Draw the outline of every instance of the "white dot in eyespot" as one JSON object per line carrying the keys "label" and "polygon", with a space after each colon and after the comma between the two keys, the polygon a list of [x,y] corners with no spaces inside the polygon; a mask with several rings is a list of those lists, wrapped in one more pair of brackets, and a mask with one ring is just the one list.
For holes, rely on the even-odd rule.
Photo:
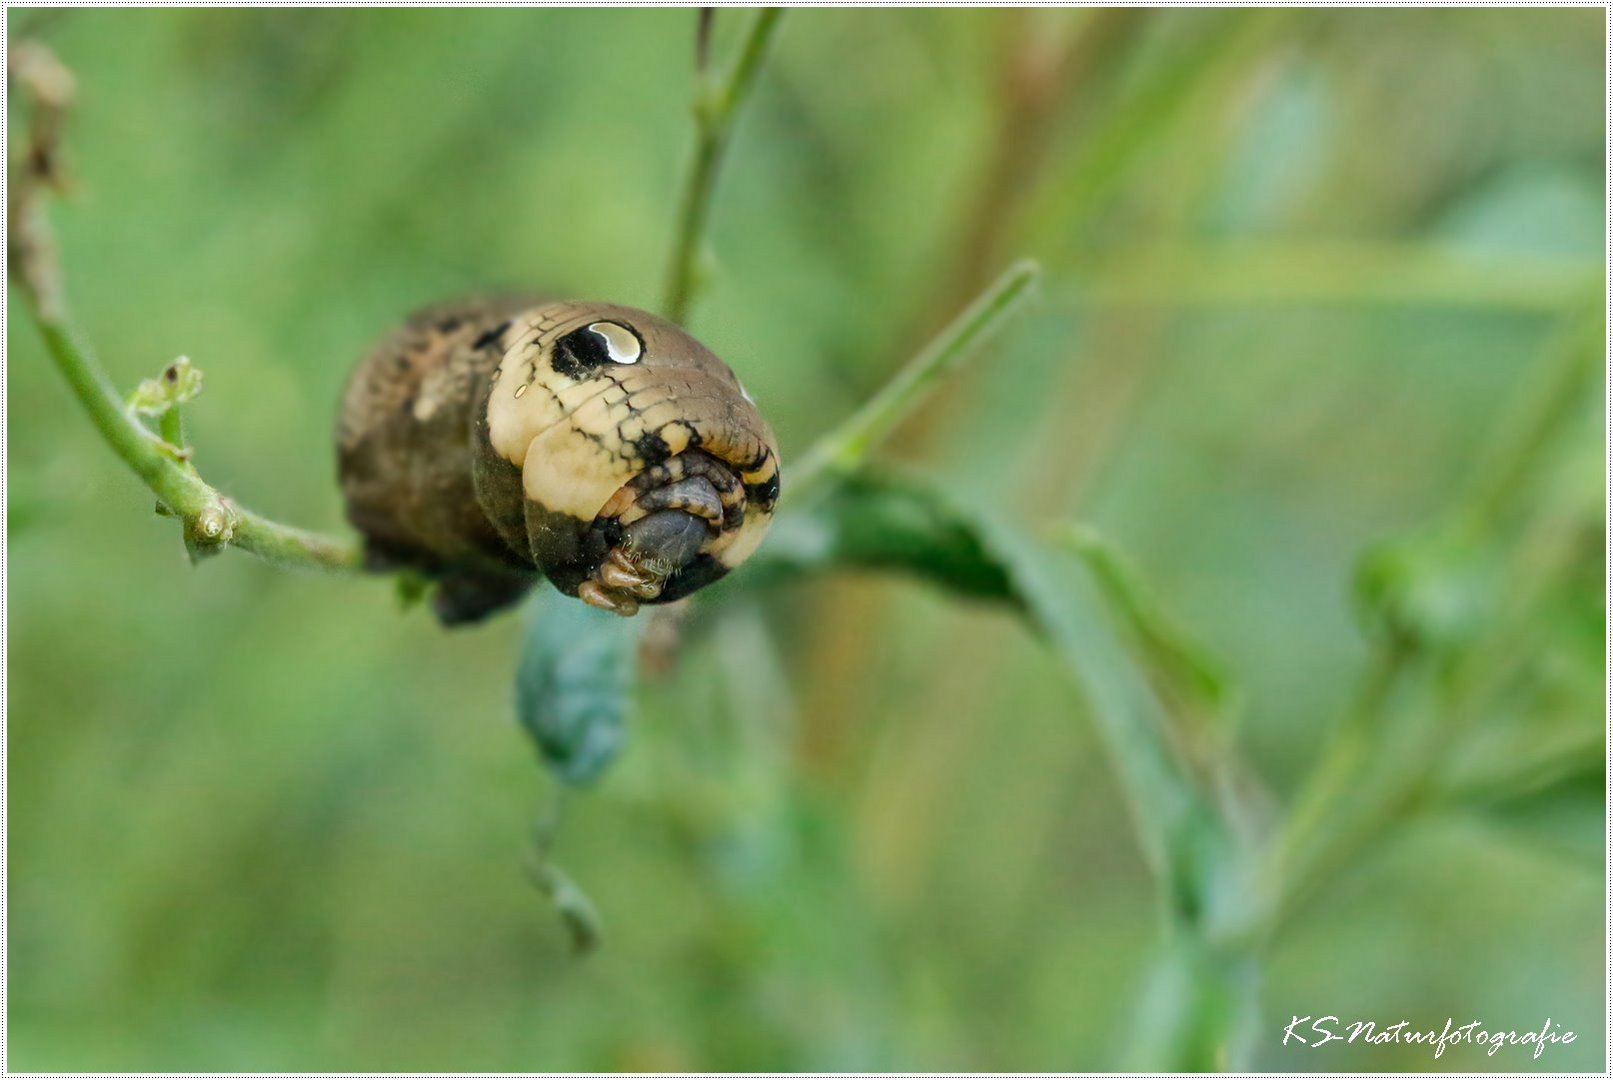
{"label": "white dot in eyespot", "polygon": [[621,325],[613,322],[601,321],[589,325],[587,329],[598,336],[605,342],[607,354],[612,362],[620,364],[635,364],[642,358],[643,347],[639,339],[632,331]]}

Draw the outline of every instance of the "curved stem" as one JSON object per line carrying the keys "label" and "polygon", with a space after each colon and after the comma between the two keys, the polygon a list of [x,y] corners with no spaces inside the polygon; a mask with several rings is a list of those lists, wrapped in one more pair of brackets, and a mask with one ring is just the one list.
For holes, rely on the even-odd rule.
{"label": "curved stem", "polygon": [[790,476],[789,495],[793,502],[834,474],[848,471],[860,463],[872,447],[890,433],[935,386],[940,378],[957,368],[980,343],[999,330],[1040,279],[1040,267],[1033,260],[1022,259],[1013,264],[851,416],[816,442]]}
{"label": "curved stem", "polygon": [[46,350],[106,443],[156,495],[164,507],[183,520],[185,544],[194,558],[233,545],[276,564],[331,570],[357,570],[363,553],[356,541],[327,536],[284,525],[237,506],[204,481],[183,452],[176,404],[162,422],[165,439],[152,432],[134,416],[71,323],[53,241],[40,201],[48,188],[61,188],[56,162],[61,126],[72,97],[72,77],[43,46],[29,44],[26,64],[14,63],[9,74],[28,97],[32,108],[31,152],[11,180],[7,216],[9,231],[7,257],[8,272],[43,339]]}
{"label": "curved stem", "polygon": [[774,7],[761,10],[749,27],[735,63],[715,84],[705,72],[704,51],[709,25],[704,23],[698,43],[699,89],[694,109],[697,127],[696,149],[681,197],[677,229],[669,264],[663,312],[672,322],[683,323],[699,285],[699,265],[703,241],[716,182],[736,114],[753,87],[762,60],[782,12]]}
{"label": "curved stem", "polygon": [[198,473],[175,458],[168,443],[152,434],[131,415],[86,347],[70,329],[59,309],[48,313],[33,302],[33,290],[24,287],[23,294],[49,354],[105,441],[169,509],[186,522],[186,539],[199,551],[226,543],[277,564],[329,570],[357,570],[362,554],[356,542],[294,528],[237,506],[204,481]]}

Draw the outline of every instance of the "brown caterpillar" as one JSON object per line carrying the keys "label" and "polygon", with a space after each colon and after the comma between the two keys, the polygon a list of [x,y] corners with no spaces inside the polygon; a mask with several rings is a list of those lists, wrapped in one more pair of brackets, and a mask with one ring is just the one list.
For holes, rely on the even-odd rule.
{"label": "brown caterpillar", "polygon": [[351,523],[363,534],[370,569],[418,569],[438,582],[432,605],[444,625],[475,621],[521,598],[541,571],[560,591],[627,616],[641,604],[674,601],[723,576],[755,550],[767,530],[779,492],[778,452],[773,434],[730,369],[704,346],[668,321],[637,309],[592,302],[548,302],[520,296],[467,300],[418,311],[360,362],[345,388],[338,430],[338,474]]}

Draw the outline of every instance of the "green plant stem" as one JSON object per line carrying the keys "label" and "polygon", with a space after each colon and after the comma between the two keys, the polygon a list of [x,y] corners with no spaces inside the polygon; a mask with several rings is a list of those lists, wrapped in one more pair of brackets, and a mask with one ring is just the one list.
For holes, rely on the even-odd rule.
{"label": "green plant stem", "polygon": [[160,415],[159,422],[159,435],[166,444],[178,451],[183,452],[185,448],[182,409],[181,405],[175,404]]}
{"label": "green plant stem", "polygon": [[1237,942],[1226,947],[1186,927],[1170,926],[1144,974],[1142,991],[1121,1054],[1120,1067],[1133,1073],[1234,1072],[1245,1070],[1254,1028],[1258,1027],[1259,953]]}
{"label": "green plant stem", "polygon": [[48,52],[35,45],[31,72],[13,73],[31,105],[31,153],[12,177],[7,216],[10,234],[7,255],[8,274],[42,336],[46,350],[104,440],[159,498],[161,506],[184,520],[184,541],[194,557],[231,545],[280,565],[335,570],[357,570],[362,556],[357,543],[289,527],[235,505],[202,479],[182,447],[183,435],[177,402],[159,421],[161,438],[139,422],[72,326],[53,239],[41,202],[47,190],[61,190],[56,168],[62,124],[71,98],[71,76]]}
{"label": "green plant stem", "polygon": [[[1516,414],[1495,440],[1453,516],[1458,527],[1472,536],[1489,529],[1526,487],[1547,447],[1558,437],[1584,399],[1589,384],[1604,362],[1605,324],[1599,287],[1588,310],[1570,322],[1548,346],[1534,385],[1529,387]],[[1585,297],[1583,290],[1574,295]]]}
{"label": "green plant stem", "polygon": [[[1429,704],[1430,683],[1443,673],[1447,684],[1455,657],[1415,638],[1397,634],[1382,641],[1372,654],[1355,700],[1297,796],[1284,826],[1266,854],[1260,878],[1278,897],[1267,932],[1275,932],[1300,901],[1364,850],[1404,812],[1421,805],[1428,796],[1447,732],[1471,706],[1452,699],[1447,685],[1444,703]],[[1574,320],[1547,345],[1537,382],[1475,469],[1474,478],[1436,528],[1479,544],[1529,487],[1550,444],[1571,427],[1600,358],[1603,322],[1600,308]],[[1521,571],[1509,567],[1509,579]]]}
{"label": "green plant stem", "polygon": [[683,186],[662,311],[672,322],[684,323],[699,285],[701,253],[715,187],[737,113],[754,85],[763,58],[782,14],[781,9],[767,8],[759,11],[749,26],[735,62],[722,77],[714,81],[705,71],[704,57],[700,57],[697,98],[694,109],[697,129],[696,144],[691,166]]}
{"label": "green plant stem", "polygon": [[277,564],[331,570],[357,570],[361,553],[356,543],[287,526],[234,505],[173,454],[168,442],[152,434],[131,415],[86,347],[67,326],[64,314],[47,312],[34,303],[33,290],[22,289],[50,356],[105,441],[167,507],[186,522],[187,533],[201,545],[228,544]]}
{"label": "green plant stem", "polygon": [[937,385],[940,379],[955,370],[980,344],[999,330],[1041,278],[1040,268],[1033,260],[1023,259],[1014,263],[922,350],[905,365],[855,413],[817,441],[791,473],[788,490],[792,501],[799,500],[836,474],[844,475],[861,463],[872,448],[895,428]]}
{"label": "green plant stem", "polygon": [[1273,838],[1263,869],[1265,887],[1278,898],[1271,931],[1324,874],[1324,868],[1337,865],[1334,854],[1335,843],[1343,836],[1343,807],[1356,794],[1363,770],[1371,765],[1378,735],[1387,721],[1392,698],[1413,664],[1413,652],[1402,643],[1393,643],[1374,652],[1351,705],[1315,769],[1297,795],[1280,832]]}

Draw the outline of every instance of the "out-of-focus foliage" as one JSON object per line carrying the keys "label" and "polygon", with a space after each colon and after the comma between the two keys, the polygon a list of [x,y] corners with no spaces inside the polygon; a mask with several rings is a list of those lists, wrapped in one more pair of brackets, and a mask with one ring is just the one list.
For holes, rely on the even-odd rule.
{"label": "out-of-focus foliage", "polygon": [[[1594,379],[1572,383],[1557,424],[1534,442],[1529,400],[1552,402],[1562,340],[1600,302],[1604,233],[1603,16],[1597,10],[789,12],[735,140],[713,218],[715,265],[692,328],[739,371],[777,429],[788,462],[860,401],[1013,255],[1035,256],[1047,272],[1042,298],[882,452],[932,477],[869,533],[779,533],[779,558],[820,559],[824,542],[862,551],[871,566],[938,525],[930,578],[998,596],[1003,574],[952,510],[1028,538],[1087,521],[1219,666],[1152,653],[1197,708],[1236,702],[1196,676],[1225,669],[1242,703],[1229,719],[1278,816],[1389,648],[1397,686],[1365,746],[1396,815],[1291,912],[1268,955],[1256,1066],[1285,1069],[1600,1069],[1604,1053],[1600,738],[1604,656],[1600,414]],[[1155,969],[1155,892],[1099,735],[1058,654],[1000,605],[959,603],[929,582],[859,573],[750,591],[742,570],[671,670],[646,681],[616,765],[567,810],[552,895],[582,883],[609,927],[608,946],[580,962],[528,878],[530,822],[550,795],[515,722],[511,679],[523,632],[518,617],[445,634],[418,608],[401,616],[387,582],[277,572],[241,556],[187,566],[171,525],[110,457],[19,320],[8,324],[8,1064],[15,1070],[1086,1069],[1136,1061],[1170,969]],[[330,425],[342,378],[368,341],[415,303],[495,285],[552,287],[652,307],[670,236],[678,169],[689,145],[690,11],[26,11],[80,82],[68,140],[76,199],[53,212],[79,318],[125,389],[183,352],[209,373],[186,433],[209,480],[290,522],[337,527]],[[1314,1052],[1280,1044],[1291,1015],[1537,1030],[1547,1017],[1579,1034],[1540,1056],[1337,1043]],[[1402,762],[1424,754],[1442,763],[1402,791]]]}

